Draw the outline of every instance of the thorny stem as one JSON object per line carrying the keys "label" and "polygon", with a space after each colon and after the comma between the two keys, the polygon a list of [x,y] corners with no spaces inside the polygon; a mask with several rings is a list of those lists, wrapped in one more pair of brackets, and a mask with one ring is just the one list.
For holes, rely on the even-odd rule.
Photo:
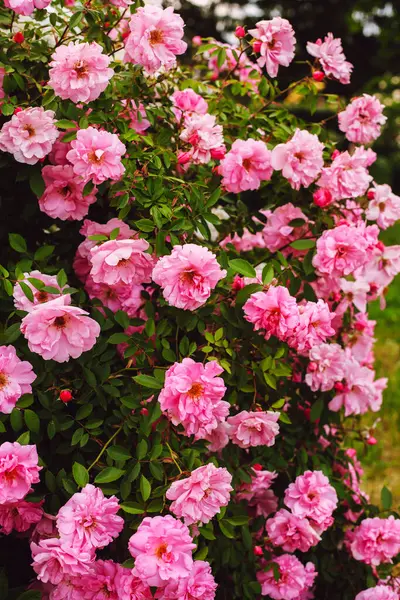
{"label": "thorny stem", "polygon": [[169,442],[165,442],[166,445],[169,451],[171,458],[173,461],[179,472],[179,474],[182,474],[182,471],[177,462],[174,455],[175,454],[168,443]]}
{"label": "thorny stem", "polygon": [[124,423],[123,421],[108,441],[106,442],[97,456],[90,466],[88,467],[87,471],[90,472],[90,471],[96,464],[104,453],[107,448],[115,438],[116,438],[123,428]]}

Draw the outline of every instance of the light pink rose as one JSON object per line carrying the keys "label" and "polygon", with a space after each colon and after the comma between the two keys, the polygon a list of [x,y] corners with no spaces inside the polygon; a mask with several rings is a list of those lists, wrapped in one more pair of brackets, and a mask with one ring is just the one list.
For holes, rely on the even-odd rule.
{"label": "light pink rose", "polygon": [[107,237],[114,231],[117,231],[117,240],[126,239],[137,236],[137,232],[133,231],[126,223],[116,218],[112,218],[107,223],[102,224],[86,219],[85,219],[79,233],[87,238],[78,246],[74,261],[73,266],[77,276],[81,281],[86,282],[88,274],[90,273],[91,266],[90,261],[91,251],[98,243],[98,241],[87,239],[94,235],[103,235]]}
{"label": "light pink rose", "polygon": [[99,130],[92,127],[78,130],[76,140],[71,141],[71,149],[67,154],[67,158],[73,166],[75,175],[81,176],[86,183],[89,179],[95,184],[100,184],[108,179],[115,180],[120,179],[125,171],[121,158],[126,153],[126,147],[119,139],[117,135],[103,130]]}
{"label": "light pink rose", "polygon": [[88,552],[79,551],[78,549],[69,547],[67,544],[63,544],[62,540],[58,538],[43,539],[38,544],[31,542],[31,549],[33,561],[32,566],[37,575],[37,578],[44,583],[50,583],[57,585],[60,583],[68,576],[78,577],[87,574],[93,560],[93,555]]}
{"label": "light pink rose", "polygon": [[173,105],[172,110],[178,123],[196,114],[200,115],[208,113],[208,105],[204,98],[198,94],[191,88],[187,88],[182,91],[178,90],[172,94],[171,99]]}
{"label": "light pink rose", "polygon": [[184,358],[181,363],[176,363],[167,370],[164,385],[158,397],[161,409],[175,425],[182,425],[186,436],[194,435],[196,439],[205,439],[223,421],[229,413],[229,403],[222,400],[226,390],[223,379],[219,376],[224,370],[216,361],[210,361],[204,365],[189,358]]}
{"label": "light pink rose", "polygon": [[6,7],[12,10],[19,15],[29,16],[33,13],[35,9],[43,9],[47,7],[51,2],[51,0],[3,0]]}
{"label": "light pink rose", "polygon": [[91,270],[90,274],[94,282],[110,285],[124,284],[129,285],[147,283],[151,281],[151,275],[153,267],[153,259],[151,255],[146,252],[149,248],[148,242],[143,239],[125,239],[121,240],[110,240],[92,248],[90,255]]}
{"label": "light pink rose", "polygon": [[38,455],[35,445],[22,445],[17,442],[4,442],[0,447],[0,504],[13,503],[22,500],[30,491],[32,485],[39,482],[39,471],[43,468],[38,466]]}
{"label": "light pink rose", "polygon": [[217,124],[215,115],[207,114],[195,114],[189,117],[185,121],[185,127],[179,136],[181,140],[190,145],[190,148],[187,153],[178,155],[178,162],[182,163],[191,162],[195,164],[206,164],[213,158],[223,158],[225,151],[222,126]]}
{"label": "light pink rose", "polygon": [[263,329],[265,332],[264,336],[267,340],[273,335],[283,341],[293,334],[294,330],[299,324],[299,312],[295,297],[291,296],[287,288],[280,286],[272,286],[265,292],[257,292],[251,295],[244,305],[243,310],[245,314],[245,319],[254,325],[255,330]]}
{"label": "light pink rose", "polygon": [[106,498],[100,488],[88,484],[79,492],[75,493],[59,511],[57,518],[57,527],[62,541],[75,548],[90,552],[94,549],[106,547],[112,540],[118,536],[122,529],[124,524],[123,518],[117,515],[119,508],[118,499],[114,496]]}
{"label": "light pink rose", "polygon": [[221,269],[214,255],[205,247],[194,244],[186,244],[182,246],[178,245],[173,247],[171,255],[166,255],[160,258],[153,269],[152,276],[153,281],[161,286],[163,295],[169,305],[186,310],[194,310],[206,303],[217,283],[226,276],[226,271]]}
{"label": "light pink rose", "polygon": [[157,600],[214,600],[217,587],[217,585],[212,574],[211,568],[208,562],[199,560],[194,562],[192,569],[187,577],[181,578],[177,580],[170,580],[166,586],[156,591],[155,598]]}
{"label": "light pink rose", "polygon": [[48,155],[59,134],[55,124],[55,113],[51,110],[45,110],[41,107],[35,107],[23,110],[12,116],[11,120],[6,122],[3,126],[0,132],[0,150],[11,153],[17,162],[33,165]]}
{"label": "light pink rose", "polygon": [[355,598],[355,600],[399,600],[399,595],[391,587],[384,585],[377,585],[376,587],[372,587],[359,593]]}
{"label": "light pink rose", "polygon": [[271,154],[264,142],[251,139],[243,140],[238,139],[234,141],[230,150],[221,161],[218,171],[222,178],[221,185],[229,192],[237,193],[248,190],[255,190],[259,188],[262,181],[270,180],[272,174],[271,159]]}
{"label": "light pink rose", "polygon": [[[255,465],[252,470],[251,483],[244,483],[237,489],[236,498],[239,501],[245,500],[250,507],[254,507],[256,516],[262,516],[266,517],[277,510],[278,500],[274,493],[270,488],[277,475],[275,472],[271,472],[267,470],[263,470],[261,465]],[[255,468],[256,466],[261,468]]]}
{"label": "light pink rose", "polygon": [[247,448],[257,446],[272,446],[275,442],[275,438],[279,432],[279,425],[277,422],[281,413],[272,411],[262,412],[249,412],[244,410],[234,416],[228,417],[227,422],[229,426],[228,434],[232,442],[242,448]]}
{"label": "light pink rose", "polygon": [[343,84],[350,84],[350,76],[354,66],[346,60],[343,50],[340,38],[334,38],[332,33],[328,33],[325,37],[323,41],[319,39],[315,43],[309,42],[307,44],[307,50],[309,54],[319,59],[319,61],[324,71],[325,75],[330,76],[338,80]]}
{"label": "light pink rose", "polygon": [[209,442],[208,446],[208,450],[211,452],[219,452],[229,443],[228,428],[226,421],[222,421],[218,423],[217,427],[213,429],[213,430],[203,438]]}
{"label": "light pink rose", "polygon": [[296,41],[293,28],[289,21],[280,17],[275,17],[270,20],[262,20],[256,23],[256,29],[249,29],[249,34],[253,36],[261,45],[259,50],[260,56],[257,61],[261,68],[265,66],[269,77],[276,77],[280,66],[289,66],[293,59]]}
{"label": "light pink rose", "polygon": [[23,395],[32,392],[31,385],[36,378],[32,365],[27,361],[20,361],[13,346],[0,346],[0,413],[10,414],[19,398]]}
{"label": "light pink rose", "polygon": [[272,517],[266,521],[266,530],[270,539],[274,546],[280,546],[286,552],[294,552],[299,549],[302,552],[306,552],[312,547],[318,544],[321,538],[306,518],[300,517],[291,513],[285,509],[281,509]]}
{"label": "light pink rose", "polygon": [[[281,248],[300,238],[304,237],[307,231],[307,223],[308,219],[301,209],[290,203],[285,204],[285,205],[278,207],[273,211],[259,211],[268,219],[262,230],[262,236],[266,247],[271,252],[275,252]],[[299,219],[304,220],[305,224],[299,227],[294,227],[288,224],[295,219]]]}
{"label": "light pink rose", "polygon": [[392,563],[392,559],[400,552],[400,520],[396,519],[392,516],[387,517],[389,518],[384,519],[376,517],[364,519],[361,523],[352,533],[350,548],[350,552],[355,559],[363,562],[369,565],[377,566],[383,563]]}
{"label": "light pink rose", "polygon": [[330,527],[333,522],[332,514],[336,507],[338,502],[337,494],[334,488],[330,485],[329,480],[321,471],[308,471],[296,478],[295,482],[290,484],[286,490],[284,498],[285,505],[290,508],[293,514],[302,518],[307,518],[311,521],[311,525],[320,533]]}
{"label": "light pink rose", "polygon": [[333,229],[329,229],[324,231],[317,241],[317,250],[312,262],[314,266],[320,274],[339,277],[352,274],[358,268],[364,265],[369,260],[368,247],[368,243],[363,234],[356,226],[340,225]]}
{"label": "light pink rose", "polygon": [[367,144],[372,142],[379,137],[381,130],[381,126],[384,125],[387,119],[383,114],[384,105],[379,101],[377,97],[365,94],[360,97],[354,98],[344,111],[338,113],[339,128],[345,135],[348,140],[355,143]]}
{"label": "light pink rose", "polygon": [[135,559],[133,574],[150,586],[162,587],[171,580],[175,580],[180,577],[188,577],[193,565],[192,550],[196,547],[193,543],[188,528],[180,521],[171,516],[144,517],[136,533],[131,536],[128,547],[131,554]]}
{"label": "light pink rose", "polygon": [[351,156],[348,151],[340,153],[333,161],[330,167],[324,167],[317,183],[319,187],[330,190],[333,200],[337,201],[349,198],[356,198],[365,194],[372,180],[372,176],[368,172],[367,167],[371,164],[372,156],[362,147],[357,147]]}
{"label": "light pink rose", "polygon": [[109,68],[111,58],[103,53],[102,47],[95,42],[88,43],[70,42],[69,44],[58,46],[52,55],[50,64],[48,85],[54,90],[55,94],[64,100],[71,100],[75,103],[81,102],[86,103],[97,99],[107,86],[114,73],[113,69]]}
{"label": "light pink rose", "polygon": [[320,299],[317,303],[308,301],[304,304],[298,305],[299,317],[299,323],[291,338],[287,341],[291,347],[295,348],[298,353],[306,356],[312,347],[319,345],[335,334],[335,330],[332,326],[332,322],[336,314],[329,310],[329,306],[325,301]]}
{"label": "light pink rose", "polygon": [[43,304],[34,306],[30,313],[23,318],[21,326],[21,331],[27,340],[30,350],[42,356],[46,360],[54,360],[58,362],[65,362],[71,358],[77,358],[84,352],[91,349],[95,344],[100,332],[100,326],[96,321],[89,317],[87,312],[80,308],[67,305],[68,296],[63,296]]}
{"label": "light pink rose", "polygon": [[41,519],[43,514],[43,510],[41,507],[41,503],[37,503],[22,501],[11,503],[0,504],[0,532],[6,535],[10,534],[14,530],[18,532],[24,532],[30,529],[32,525],[38,523]]}
{"label": "light pink rose", "polygon": [[[13,295],[16,309],[30,312],[34,306],[45,303],[62,295],[62,291],[66,286],[62,287],[58,286],[57,277],[41,273],[40,271],[35,270],[28,273],[24,273],[24,279],[19,279],[14,286]],[[44,283],[44,287],[47,286],[60,290],[58,294],[48,292],[35,288],[32,283],[29,282],[29,278],[36,279]],[[25,294],[18,282],[22,282],[31,289],[33,296],[33,301],[30,300]]]}
{"label": "light pink rose", "polygon": [[143,104],[140,102],[136,102],[132,99],[128,99],[130,100],[124,101],[126,108],[126,112],[129,118],[129,127],[139,134],[143,134],[151,125],[150,121],[147,118],[146,111]]}
{"label": "light pink rose", "polygon": [[271,561],[277,565],[280,579],[276,580],[274,570],[271,568],[265,571],[261,571],[257,572],[257,579],[261,585],[261,592],[263,596],[268,596],[275,600],[297,600],[302,597],[301,595],[312,587],[316,574],[314,564],[308,562],[305,567],[295,556],[288,554],[284,554],[278,557],[274,557]]}
{"label": "light pink rose", "polygon": [[132,574],[132,569],[121,568],[117,570],[115,581],[119,596],[117,600],[154,600],[149,586],[142,580]]}
{"label": "light pink rose", "polygon": [[305,379],[305,381],[311,388],[314,392],[319,390],[326,391],[333,389],[335,383],[342,380],[344,376],[344,369],[346,358],[346,354],[339,344],[334,343],[330,344],[325,343],[315,346],[310,349],[309,355],[310,361]]}
{"label": "light pink rose", "polygon": [[[366,212],[367,219],[376,222],[381,229],[385,229],[396,223],[400,218],[400,197],[394,194],[390,186],[386,184],[378,185],[374,183],[374,187],[371,191],[374,197],[369,202]],[[370,193],[368,192],[368,198]]]}
{"label": "light pink rose", "polygon": [[95,187],[87,194],[83,196],[83,190],[85,186],[85,182],[77,178],[74,172],[72,165],[46,165],[42,170],[42,174],[46,187],[44,193],[39,199],[39,204],[40,210],[52,218],[58,218],[62,220],[81,220],[88,214],[90,205],[96,202],[96,198],[97,188]]}
{"label": "light pink rose", "polygon": [[299,190],[301,186],[308,187],[313,183],[320,173],[323,167],[323,152],[324,144],[320,142],[317,136],[304,130],[296,129],[292,138],[287,142],[283,144],[279,144],[272,150],[271,159],[271,164],[274,170],[281,170],[283,177],[287,179],[293,189]]}
{"label": "light pink rose", "polygon": [[176,65],[176,55],[184,54],[188,45],[182,40],[184,23],[181,17],[174,13],[172,6],[165,9],[149,4],[143,7],[139,7],[132,16],[129,23],[130,33],[125,41],[125,62],[130,62],[143,66],[147,73],[152,74],[162,67],[167,71]]}
{"label": "light pink rose", "polygon": [[217,468],[211,463],[193,470],[190,477],[173,482],[166,493],[166,498],[173,501],[169,509],[176,516],[183,519],[186,525],[190,525],[197,522],[208,523],[216,514],[220,512],[220,507],[228,505],[230,498],[232,476],[226,468]]}

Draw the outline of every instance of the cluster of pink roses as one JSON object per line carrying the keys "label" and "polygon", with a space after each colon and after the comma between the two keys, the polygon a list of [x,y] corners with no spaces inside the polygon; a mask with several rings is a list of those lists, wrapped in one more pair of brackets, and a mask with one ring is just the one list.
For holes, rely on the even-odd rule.
{"label": "cluster of pink roses", "polygon": [[38,455],[35,445],[22,445],[17,442],[12,443],[6,442],[0,445],[0,533],[8,535],[13,530],[20,532],[28,531],[31,527],[42,519],[43,511],[40,503],[27,502],[23,499],[32,491],[32,485],[39,482],[39,472],[42,467],[38,466]]}
{"label": "cluster of pink roses", "polygon": [[226,419],[229,413],[229,403],[222,400],[226,390],[223,380],[219,375],[223,372],[223,368],[215,361],[211,361],[204,365],[189,358],[184,358],[181,363],[176,363],[167,370],[164,385],[158,398],[161,409],[175,425],[182,425],[186,436],[194,435],[195,439],[204,439],[210,441],[214,452],[221,449],[230,441],[242,448],[246,448],[263,445],[272,447],[279,432],[278,420],[280,413],[271,411],[263,412],[249,412],[244,410],[237,414]]}

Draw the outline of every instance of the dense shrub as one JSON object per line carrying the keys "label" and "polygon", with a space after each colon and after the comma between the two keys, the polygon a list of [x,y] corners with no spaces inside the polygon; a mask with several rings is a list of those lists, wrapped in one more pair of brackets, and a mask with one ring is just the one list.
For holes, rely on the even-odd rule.
{"label": "dense shrub", "polygon": [[[326,92],[332,79],[348,84],[353,69],[332,33],[307,45],[311,62],[304,65],[304,77],[282,91],[275,77],[295,59],[295,33],[286,19],[261,20],[249,33],[238,27],[236,47],[196,38],[188,51],[181,18],[171,8],[131,5],[125,0],[65,6],[40,0],[6,0],[0,15],[3,125],[0,134],[2,238],[1,281],[0,412],[0,547],[5,567],[0,578],[1,598],[210,600],[216,598],[349,599],[398,599],[395,561],[400,549],[400,524],[388,488],[382,488],[382,507],[372,506],[360,487],[362,469],[355,450],[375,443],[374,428],[367,429],[359,415],[379,410],[386,381],[375,379],[373,368],[373,322],[367,318],[367,302],[381,297],[400,268],[398,246],[385,247],[377,236],[400,217],[400,200],[387,185],[376,185],[369,170],[377,156],[369,147],[386,121],[379,100],[366,94],[345,106],[341,98]],[[315,120],[317,105],[327,110],[324,121]]]}

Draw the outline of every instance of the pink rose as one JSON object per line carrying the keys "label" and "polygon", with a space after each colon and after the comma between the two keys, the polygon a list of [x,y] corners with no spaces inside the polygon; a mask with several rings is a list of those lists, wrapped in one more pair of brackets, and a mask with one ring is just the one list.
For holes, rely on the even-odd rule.
{"label": "pink rose", "polygon": [[32,485],[39,482],[39,471],[43,468],[38,466],[38,455],[35,445],[21,445],[17,442],[4,442],[0,447],[0,504],[13,503],[22,500],[30,491]]}
{"label": "pink rose", "polygon": [[235,140],[230,150],[222,160],[218,169],[219,174],[223,177],[221,184],[227,191],[237,193],[248,190],[255,190],[259,188],[262,181],[270,180],[272,174],[271,159],[271,154],[264,142],[251,139],[244,140]]}
{"label": "pink rose", "polygon": [[19,398],[23,395],[32,392],[31,383],[36,379],[36,375],[33,371],[33,367],[29,362],[20,360],[17,355],[14,347],[10,345],[8,346],[0,346],[0,413],[10,414]]}
{"label": "pink rose", "polygon": [[292,188],[298,191],[301,186],[308,187],[313,183],[320,173],[323,167],[323,151],[324,145],[319,140],[317,136],[304,130],[296,129],[292,138],[287,142],[283,144],[279,144],[272,150],[271,159],[272,167],[276,170],[281,170],[283,176],[289,181]]}
{"label": "pink rose", "polygon": [[62,541],[72,547],[90,552],[94,549],[106,547],[112,540],[118,536],[122,529],[124,524],[123,518],[117,515],[119,508],[118,500],[114,495],[106,499],[101,489],[88,483],[81,491],[74,494],[58,512],[57,521],[57,527]]}
{"label": "pink rose", "polygon": [[184,358],[181,363],[176,363],[166,371],[165,384],[158,397],[161,409],[175,425],[182,424],[186,436],[194,435],[196,439],[203,439],[214,431],[229,413],[229,403],[222,400],[226,390],[223,379],[219,375],[224,371],[216,361],[211,361],[205,364],[199,363],[190,358]]}
{"label": "pink rose", "polygon": [[343,84],[350,84],[350,76],[353,69],[353,65],[347,61],[344,55],[340,38],[334,38],[332,33],[328,33],[325,37],[323,43],[320,39],[316,43],[307,42],[307,49],[308,53],[317,58],[318,58],[325,74],[338,80]]}
{"label": "pink rose", "polygon": [[62,220],[80,220],[88,214],[90,205],[96,202],[96,197],[97,189],[95,186],[88,194],[84,195],[83,190],[85,186],[85,182],[78,179],[74,173],[72,165],[46,165],[42,170],[42,174],[46,187],[44,193],[39,199],[39,204],[40,210],[52,218],[58,218]]}
{"label": "pink rose", "polygon": [[278,74],[279,66],[289,66],[294,57],[295,43],[296,43],[294,31],[289,21],[280,17],[275,17],[270,20],[262,20],[256,23],[256,29],[249,29],[249,34],[253,36],[259,44],[257,52],[259,52],[260,56],[257,61],[260,67],[265,67],[269,76],[275,78]]}
{"label": "pink rose", "polygon": [[90,274],[94,282],[110,285],[127,284],[127,285],[147,283],[151,281],[151,275],[153,267],[153,260],[151,255],[146,252],[149,248],[148,242],[143,239],[125,239],[121,240],[110,240],[92,248],[90,255],[91,270]]}
{"label": "pink rose", "polygon": [[400,520],[395,519],[392,515],[385,519],[376,517],[364,519],[361,523],[352,533],[350,548],[350,552],[355,559],[363,562],[369,565],[377,566],[383,563],[391,563],[393,558],[400,552]]}
{"label": "pink rose", "polygon": [[226,271],[221,269],[214,255],[207,248],[194,244],[186,244],[182,246],[178,245],[173,247],[171,255],[167,255],[160,258],[153,269],[152,276],[153,281],[162,287],[164,299],[172,306],[192,311],[205,304],[218,282],[226,276]]}
{"label": "pink rose", "polygon": [[286,552],[294,552],[299,549],[302,552],[306,552],[312,547],[318,544],[321,538],[306,518],[296,516],[284,509],[281,509],[272,517],[266,521],[266,530],[270,539],[274,546],[280,546]]}
{"label": "pink rose", "polygon": [[22,319],[21,331],[27,340],[30,350],[42,356],[46,360],[52,359],[58,362],[65,362],[71,358],[77,358],[84,352],[91,349],[95,344],[100,332],[100,327],[98,323],[89,317],[87,312],[80,308],[67,305],[68,296],[63,296],[42,304],[37,305]]}
{"label": "pink rose", "polygon": [[156,600],[175,600],[180,599],[189,600],[214,600],[217,587],[217,585],[212,574],[210,564],[204,561],[194,561],[192,569],[187,577],[176,580],[170,580],[165,587],[158,589],[155,596]]}
{"label": "pink rose", "polygon": [[275,438],[279,432],[279,425],[277,422],[281,413],[272,411],[262,412],[249,412],[244,410],[236,415],[228,418],[227,422],[229,426],[228,434],[232,442],[242,448],[248,448],[254,446],[272,446],[275,442]]}
{"label": "pink rose", "polygon": [[55,113],[51,110],[45,110],[41,107],[23,109],[12,116],[11,120],[6,122],[3,126],[0,132],[0,150],[11,153],[17,162],[33,165],[48,155],[59,134],[55,124]]}
{"label": "pink rose", "polygon": [[228,505],[230,498],[232,476],[226,468],[217,468],[211,463],[193,470],[190,477],[173,482],[167,491],[166,498],[173,501],[169,509],[178,517],[183,518],[186,525],[199,522],[203,523],[208,523],[216,514],[220,512],[220,507]]}
{"label": "pink rose", "polygon": [[254,325],[255,330],[263,329],[265,332],[264,336],[267,340],[273,335],[283,341],[293,334],[300,321],[299,312],[295,298],[291,296],[286,288],[282,286],[272,286],[265,292],[257,292],[251,295],[244,305],[243,310],[245,314],[245,319]]}
{"label": "pink rose", "polygon": [[88,552],[84,552],[74,548],[69,547],[67,544],[63,544],[62,540],[57,538],[43,539],[38,544],[31,542],[31,549],[33,561],[32,566],[37,575],[37,578],[44,583],[50,582],[55,585],[59,584],[68,576],[78,577],[87,574],[93,560],[93,556]]}
{"label": "pink rose", "polygon": [[117,180],[121,178],[126,169],[120,160],[126,151],[126,147],[119,139],[117,135],[103,130],[99,130],[92,127],[78,130],[76,139],[71,142],[71,149],[67,154],[67,158],[73,166],[75,175],[81,176],[86,183],[89,179],[95,184],[100,184],[108,179]]}
{"label": "pink rose", "polygon": [[150,586],[162,587],[171,580],[175,580],[180,577],[188,577],[193,565],[192,550],[196,547],[193,543],[188,528],[180,521],[171,516],[144,517],[136,533],[132,535],[129,541],[129,551],[135,559],[133,574],[138,577]]}
{"label": "pink rose", "polygon": [[125,62],[142,65],[149,74],[153,74],[161,67],[168,71],[176,65],[176,55],[184,54],[188,45],[182,40],[184,23],[181,17],[174,13],[172,6],[165,9],[154,5],[147,5],[143,7],[139,7],[131,17],[129,24],[130,32],[125,41]]}
{"label": "pink rose", "polygon": [[307,471],[302,475],[298,476],[295,481],[289,485],[285,493],[284,500],[286,506],[290,508],[293,514],[302,518],[308,518],[311,522],[311,524],[319,534],[333,524],[332,514],[336,507],[338,502],[337,494],[334,488],[330,485],[329,480],[321,471]]}
{"label": "pink rose", "polygon": [[381,130],[381,126],[384,125],[387,119],[383,114],[384,105],[374,96],[364,94],[360,97],[354,98],[344,111],[338,113],[339,128],[345,135],[348,140],[356,143],[367,144],[372,142],[379,137]]}
{"label": "pink rose", "polygon": [[95,42],[87,43],[71,42],[66,45],[62,45],[55,49],[50,64],[48,85],[53,88],[55,94],[64,100],[71,100],[75,103],[81,102],[86,103],[97,99],[106,88],[115,71],[108,66],[112,59],[104,53],[102,47]]}

